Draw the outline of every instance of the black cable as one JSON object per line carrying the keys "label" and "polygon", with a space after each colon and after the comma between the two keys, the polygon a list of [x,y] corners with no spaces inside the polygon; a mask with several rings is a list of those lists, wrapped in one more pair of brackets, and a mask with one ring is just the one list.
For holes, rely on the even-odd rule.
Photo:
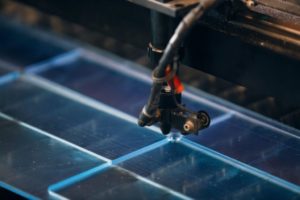
{"label": "black cable", "polygon": [[160,93],[164,83],[173,78],[177,69],[172,69],[170,75],[165,75],[167,66],[171,63],[181,44],[185,37],[188,32],[202,15],[209,9],[221,1],[222,0],[200,0],[199,4],[188,13],[182,20],[176,29],[167,46],[165,49],[163,54],[159,62],[157,67],[153,71],[153,83],[150,95],[147,103],[144,107],[140,115],[138,124],[141,126],[150,125],[152,124],[156,114],[159,105],[160,97]]}
{"label": "black cable", "polygon": [[193,26],[207,10],[214,6],[216,3],[220,1],[221,0],[200,0],[199,4],[186,15],[182,20],[176,29],[163,53],[158,65],[154,70],[156,78],[157,77],[164,77],[165,75],[165,70],[166,68],[172,61],[176,52],[177,52],[180,46],[186,35]]}

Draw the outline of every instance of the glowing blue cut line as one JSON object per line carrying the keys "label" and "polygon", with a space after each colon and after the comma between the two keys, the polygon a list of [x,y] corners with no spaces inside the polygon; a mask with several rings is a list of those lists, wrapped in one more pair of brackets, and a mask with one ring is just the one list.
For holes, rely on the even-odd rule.
{"label": "glowing blue cut line", "polygon": [[88,170],[76,175],[69,178],[63,180],[48,187],[48,191],[55,191],[60,190],[64,188],[79,182],[94,175],[103,170],[111,166],[111,163],[106,163]]}
{"label": "glowing blue cut line", "polygon": [[13,118],[14,117],[12,117],[0,112],[0,117],[2,117],[5,119],[16,122],[17,123],[21,126],[25,127],[38,133],[46,136],[64,144],[65,145],[66,145],[85,153],[93,157],[98,159],[98,160],[106,162],[111,163],[111,160],[98,154],[97,154],[82,147],[54,135],[38,128],[26,123]]}
{"label": "glowing blue cut line", "polygon": [[182,193],[176,191],[165,186],[151,180],[135,173],[129,170],[122,168],[120,168],[136,178],[137,179],[150,185],[165,191],[169,193],[182,199],[183,200],[192,200],[193,198],[187,196]]}
{"label": "glowing blue cut line", "polygon": [[8,83],[17,79],[20,75],[20,73],[18,72],[11,72],[1,77],[0,78],[0,85]]}
{"label": "glowing blue cut line", "polygon": [[64,188],[68,186],[72,185],[93,175],[114,164],[115,165],[119,163],[140,155],[147,152],[152,150],[165,144],[168,143],[167,139],[164,139],[157,142],[147,146],[125,155],[112,161],[93,168],[71,177],[57,183],[53,185],[49,186],[49,190],[52,191],[56,191]]}
{"label": "glowing blue cut line", "polygon": [[51,199],[54,198],[52,199],[65,200],[69,200],[69,199],[55,192],[48,190],[49,195],[53,198],[49,198]]}
{"label": "glowing blue cut line", "polygon": [[[60,195],[52,191],[54,191],[59,190],[76,183],[89,177],[99,172],[112,165],[113,164],[117,164],[119,163],[135,157],[147,152],[164,145],[168,143],[168,142],[167,138],[164,139],[154,143],[130,153],[123,156],[112,161],[99,155],[89,151],[72,143],[71,143],[51,134],[30,125],[20,121],[17,121],[13,118],[5,114],[0,112],[0,116],[8,120],[12,120],[25,127],[33,130],[40,133],[64,143],[73,147],[79,150],[106,161],[108,162],[101,165],[71,177],[67,179],[61,181],[48,187],[48,192],[55,197],[61,199],[66,199]],[[149,179],[147,183],[151,182],[153,186],[158,187],[159,184],[152,183]],[[164,188],[163,186],[159,186],[159,188]],[[171,194],[176,193],[175,191]],[[143,180],[144,181],[147,179]]]}
{"label": "glowing blue cut line", "polygon": [[228,120],[233,116],[234,112],[230,112],[225,114],[224,114],[220,116],[216,117],[212,119],[209,127],[214,126],[218,124]]}
{"label": "glowing blue cut line", "polygon": [[[92,176],[109,168],[109,167],[117,165],[117,164],[133,158],[140,155],[159,147],[164,145],[168,143],[168,139],[164,139],[162,140],[135,151],[112,161],[112,163],[106,163],[99,166],[83,172],[59,182],[52,185],[48,187],[48,193],[52,196],[58,199],[59,199],[63,200],[68,199],[63,196],[55,192],[77,183]],[[169,188],[159,184],[146,178],[125,169],[121,168],[121,169],[126,171],[139,180],[159,189],[164,190],[173,195],[185,200],[189,200],[193,199]]]}
{"label": "glowing blue cut line", "polygon": [[61,66],[63,64],[71,62],[79,58],[80,54],[81,51],[79,49],[75,49],[73,50],[72,50],[54,57],[47,60],[43,61],[39,63],[36,63],[32,65],[26,66],[24,72],[27,73],[32,73],[36,74],[47,70],[51,68],[53,68]]}
{"label": "glowing blue cut line", "polygon": [[169,142],[167,138],[164,139],[159,141],[152,144],[139,149],[130,153],[120,157],[114,160],[112,160],[112,164],[116,164],[115,165],[130,159],[138,156],[145,153],[155,149],[168,143]]}
{"label": "glowing blue cut line", "polygon": [[19,189],[5,183],[1,181],[0,182],[0,187],[4,188],[23,197],[27,199],[33,200],[37,200],[40,199],[30,194]]}
{"label": "glowing blue cut line", "polygon": [[184,138],[181,141],[181,143],[193,149],[201,152],[209,156],[217,159],[243,171],[247,172],[263,179],[267,181],[272,183],[289,190],[298,194],[300,194],[300,186],[294,184],[282,179],[263,171],[244,163],[232,158],[225,155],[217,152],[200,144],[194,142],[188,139]]}

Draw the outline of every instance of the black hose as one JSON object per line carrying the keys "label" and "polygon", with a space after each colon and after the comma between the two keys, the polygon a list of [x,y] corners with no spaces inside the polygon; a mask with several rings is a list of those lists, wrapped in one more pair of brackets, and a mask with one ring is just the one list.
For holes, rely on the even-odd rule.
{"label": "black hose", "polygon": [[138,125],[143,126],[151,124],[158,108],[159,104],[160,96],[160,92],[163,86],[163,82],[167,82],[171,77],[166,75],[165,71],[166,71],[167,66],[171,63],[181,44],[188,32],[202,15],[209,9],[221,1],[222,0],[200,0],[199,4],[194,8],[185,16],[176,29],[167,46],[165,49],[163,54],[159,62],[157,67],[153,71],[153,83],[150,95],[148,101],[140,115]]}
{"label": "black hose", "polygon": [[185,16],[180,23],[176,29],[167,46],[165,49],[163,54],[160,60],[158,65],[155,69],[155,74],[153,74],[157,77],[164,77],[165,75],[165,70],[167,66],[167,65],[171,63],[182,42],[189,31],[198,20],[206,11],[212,7],[218,2],[221,0],[200,0],[200,3]]}

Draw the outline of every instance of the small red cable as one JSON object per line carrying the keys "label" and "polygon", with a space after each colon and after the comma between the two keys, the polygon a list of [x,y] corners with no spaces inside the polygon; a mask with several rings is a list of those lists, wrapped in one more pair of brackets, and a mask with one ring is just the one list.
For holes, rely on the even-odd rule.
{"label": "small red cable", "polygon": [[[182,83],[177,75],[176,75],[169,81],[168,82],[169,87],[173,82],[173,84],[175,91],[176,94],[182,93],[184,89],[184,87]],[[170,74],[171,72],[171,68],[169,65],[166,69],[166,75]]]}

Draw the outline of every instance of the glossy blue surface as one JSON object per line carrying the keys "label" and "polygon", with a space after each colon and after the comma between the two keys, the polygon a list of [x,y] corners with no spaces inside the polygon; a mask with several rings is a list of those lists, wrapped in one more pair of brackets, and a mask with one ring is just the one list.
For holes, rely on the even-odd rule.
{"label": "glossy blue surface", "polygon": [[8,66],[26,67],[25,74],[0,69],[0,182],[12,186],[15,191],[21,191],[44,199],[49,197],[79,199],[190,199],[300,199],[300,143],[300,134],[296,131],[228,103],[215,97],[188,87],[183,96],[183,101],[190,109],[207,111],[213,119],[210,127],[198,135],[181,138],[176,144],[157,132],[157,128],[146,129],[136,126],[136,119],[149,94],[151,82],[150,72],[128,61],[120,59],[105,52],[84,49],[66,50],[71,48],[48,36],[11,23],[0,18],[0,64],[4,59]]}
{"label": "glossy blue surface", "polygon": [[0,17],[0,59],[10,63],[17,67],[23,67],[52,57],[64,52],[68,49],[61,44],[55,43],[49,37],[41,35],[40,33],[36,33],[33,31],[17,24],[12,23],[8,20],[4,18]]}
{"label": "glossy blue surface", "polygon": [[81,172],[90,168],[104,163],[104,161],[98,158],[93,157],[66,144],[58,141],[29,128],[27,128],[19,124],[15,121],[8,120],[0,117],[0,181],[39,197],[46,198],[48,195],[47,189],[49,185],[60,180]]}
{"label": "glossy blue surface", "polygon": [[[254,122],[247,118],[244,119],[234,113],[230,108],[224,109],[218,107],[207,100],[203,100],[193,93],[189,91],[188,95],[183,95],[183,102],[190,108],[194,110],[204,110],[210,114],[212,118],[211,127],[200,132],[198,136],[193,135],[187,137],[190,139],[246,163],[259,168],[296,184],[300,184],[300,168],[299,147],[300,140],[281,133],[265,125]],[[87,95],[137,117],[143,105],[147,100],[150,88],[150,82],[139,79],[124,73],[126,69],[128,74],[132,69],[126,66],[116,66],[110,67],[111,63],[105,64],[98,61],[93,61],[85,59],[79,56],[77,59],[64,63],[49,65],[49,69],[42,71],[39,75]],[[292,148],[289,143],[295,143]],[[293,170],[285,170],[288,168]],[[297,175],[293,174],[297,171]],[[255,148],[252,147],[255,143]],[[290,141],[285,143],[288,139]]]}
{"label": "glossy blue surface", "polygon": [[10,71],[6,68],[0,66],[0,80],[2,77],[3,76],[9,73]]}
{"label": "glossy blue surface", "polygon": [[293,192],[268,181],[258,177],[250,173],[243,171],[236,167],[196,150],[179,143],[169,143],[159,148],[149,152],[120,164],[120,166],[140,175],[148,178],[158,183],[196,199],[296,199],[299,197],[299,193]]}
{"label": "glossy blue surface", "polygon": [[116,117],[113,113],[109,114],[92,108],[49,91],[25,80],[19,80],[14,82],[0,86],[0,94],[3,98],[0,99],[0,110],[4,113],[10,116],[27,123],[40,129],[100,155],[109,159],[113,159],[121,156],[165,138],[163,135],[154,132],[137,126],[135,123],[131,123]]}

